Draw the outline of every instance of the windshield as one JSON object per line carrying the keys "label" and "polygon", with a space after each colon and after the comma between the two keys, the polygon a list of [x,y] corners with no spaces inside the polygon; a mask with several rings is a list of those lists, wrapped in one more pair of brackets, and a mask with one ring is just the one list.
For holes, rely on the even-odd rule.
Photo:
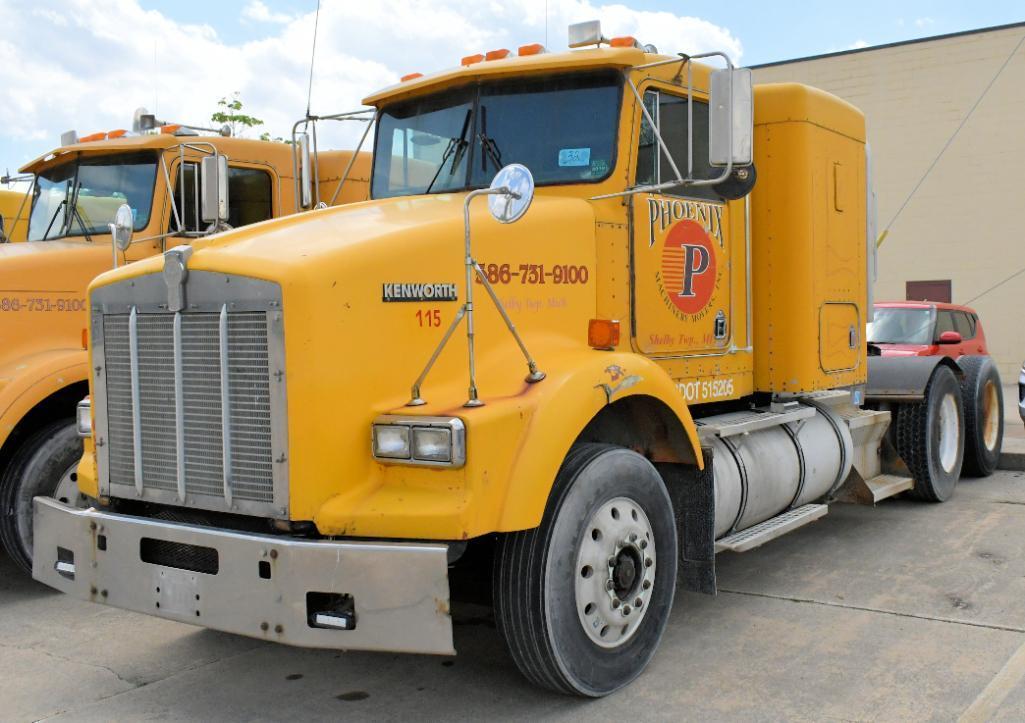
{"label": "windshield", "polygon": [[375,198],[447,192],[488,186],[498,169],[511,163],[521,163],[531,170],[537,185],[594,182],[606,178],[613,168],[622,81],[617,73],[563,75],[532,80],[496,81],[395,104],[381,111],[377,132],[371,195]]}
{"label": "windshield", "polygon": [[874,312],[874,321],[868,324],[867,337],[870,343],[884,344],[882,343],[926,345],[933,343],[933,328],[936,312],[931,308],[915,308],[875,307]]}
{"label": "windshield", "polygon": [[[126,202],[133,210],[135,231],[145,228],[149,221],[156,170],[156,155],[145,153],[83,158],[58,165],[38,174],[33,190],[33,204],[29,222],[28,241],[50,240],[70,236],[85,236],[110,233],[106,225],[111,222],[118,207]],[[68,213],[69,205],[75,211]]]}

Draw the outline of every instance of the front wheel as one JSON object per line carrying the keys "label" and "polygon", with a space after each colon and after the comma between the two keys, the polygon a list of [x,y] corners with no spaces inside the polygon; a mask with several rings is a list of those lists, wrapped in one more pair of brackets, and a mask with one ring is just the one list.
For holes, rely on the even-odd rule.
{"label": "front wheel", "polygon": [[0,541],[14,562],[30,575],[32,567],[32,528],[33,510],[32,501],[35,496],[53,497],[71,506],[82,506],[84,501],[78,492],[76,468],[83,451],[82,441],[78,434],[74,420],[61,420],[45,427],[26,440],[12,457],[0,481]]}
{"label": "front wheel", "polygon": [[643,456],[629,450],[604,444],[584,444],[573,447],[557,477],[541,522],[538,528],[502,536],[497,550],[494,580],[495,615],[500,631],[518,668],[533,683],[562,693],[593,697],[605,696],[630,682],[644,670],[659,644],[672,607],[677,569],[677,537],[671,502],[659,473]]}

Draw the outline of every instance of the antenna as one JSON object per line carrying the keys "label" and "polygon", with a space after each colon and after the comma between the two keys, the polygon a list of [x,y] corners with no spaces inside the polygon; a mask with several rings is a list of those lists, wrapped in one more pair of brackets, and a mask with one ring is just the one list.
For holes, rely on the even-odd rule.
{"label": "antenna", "polygon": [[315,18],[314,34],[311,53],[310,72],[309,76],[307,109],[306,114],[308,118],[310,114],[314,65],[317,36],[319,22],[320,0],[318,0]]}

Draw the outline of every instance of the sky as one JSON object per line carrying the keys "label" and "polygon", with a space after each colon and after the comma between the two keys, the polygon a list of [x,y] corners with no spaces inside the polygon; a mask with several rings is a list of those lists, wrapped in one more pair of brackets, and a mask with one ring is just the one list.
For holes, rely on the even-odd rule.
{"label": "sky", "polygon": [[[293,122],[305,113],[316,0],[0,0],[0,176],[58,146],[61,133],[74,128],[80,135],[131,126],[133,111],[142,105],[164,120],[208,126],[219,98],[239,92],[246,110],[266,123],[249,133],[288,137]],[[542,41],[551,51],[564,50],[568,23],[600,18],[605,36],[632,35],[664,52],[727,51],[739,65],[752,65],[1016,22],[1025,21],[1025,8],[1019,0],[992,0],[986,3],[862,0],[856,3],[628,0],[322,0],[310,109],[323,114],[355,109],[363,97],[413,71],[427,73],[456,65],[463,55]],[[358,125],[349,123],[321,135],[322,146],[353,146]]]}

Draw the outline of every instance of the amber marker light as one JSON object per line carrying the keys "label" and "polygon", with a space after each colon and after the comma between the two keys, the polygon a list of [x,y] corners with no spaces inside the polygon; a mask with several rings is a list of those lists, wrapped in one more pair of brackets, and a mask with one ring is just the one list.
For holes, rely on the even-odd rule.
{"label": "amber marker light", "polygon": [[463,57],[461,60],[461,65],[467,66],[484,61],[485,55],[477,53],[477,54]]}
{"label": "amber marker light", "polygon": [[508,57],[511,55],[511,51],[507,49],[495,49],[488,51],[485,55],[485,60],[489,61],[503,59]]}
{"label": "amber marker light", "polygon": [[418,72],[414,72],[401,77],[401,82],[405,82],[413,80],[419,78],[423,77],[423,74]]}
{"label": "amber marker light", "polygon": [[79,139],[79,143],[98,141],[106,139],[107,135],[103,132],[98,132],[83,137]]}
{"label": "amber marker light", "polygon": [[126,136],[128,130],[122,129],[110,130],[106,135],[108,139],[112,139],[119,138]]}
{"label": "amber marker light", "polygon": [[610,44],[611,47],[638,47],[638,44],[636,40],[633,36],[622,36],[611,39]]}
{"label": "amber marker light", "polygon": [[588,345],[593,348],[603,350],[610,350],[619,345],[620,339],[620,322],[617,320],[595,319],[590,319],[588,326]]}
{"label": "amber marker light", "polygon": [[171,124],[160,127],[160,134],[174,134],[183,127],[179,124]]}
{"label": "amber marker light", "polygon": [[532,44],[524,45],[518,48],[518,56],[528,56],[542,54],[547,52],[545,47],[539,43]]}
{"label": "amber marker light", "polygon": [[82,348],[85,349],[88,347],[88,331],[87,327],[82,329],[81,338]]}

